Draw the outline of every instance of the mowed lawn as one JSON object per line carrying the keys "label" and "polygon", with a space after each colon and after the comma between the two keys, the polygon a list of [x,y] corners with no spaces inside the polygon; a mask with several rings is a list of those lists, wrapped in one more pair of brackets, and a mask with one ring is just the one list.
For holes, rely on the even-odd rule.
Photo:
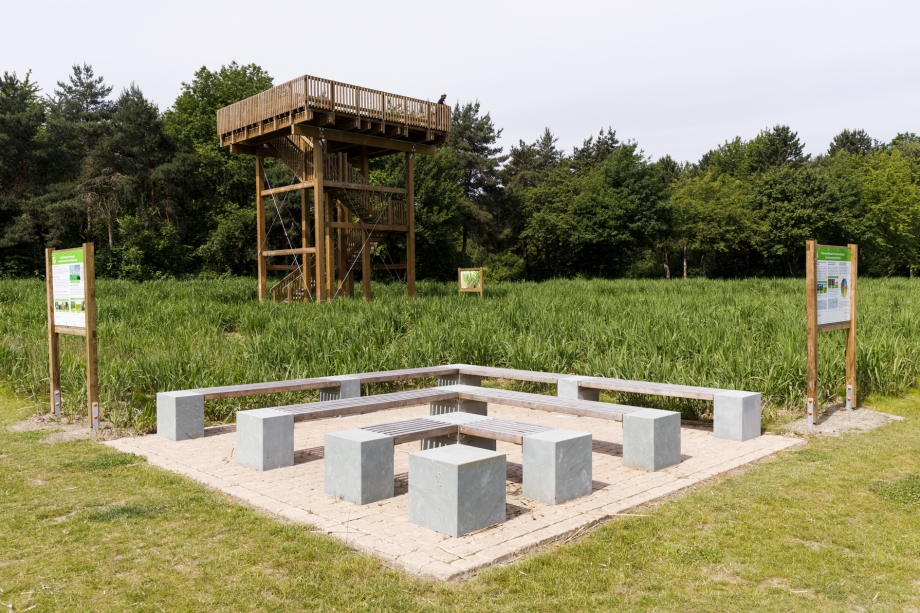
{"label": "mowed lawn", "polygon": [[759,611],[920,611],[920,394],[868,401],[879,409],[907,417],[867,433],[809,440],[806,445],[653,508],[635,511],[642,516],[611,521],[579,540],[481,574],[466,583],[440,583],[407,575],[299,524],[279,521],[236,503],[185,478],[149,466],[139,457],[118,453],[91,441],[44,444],[45,432],[10,432],[6,426],[26,416],[35,406],[4,391],[0,398],[0,601],[13,611],[464,611]]}

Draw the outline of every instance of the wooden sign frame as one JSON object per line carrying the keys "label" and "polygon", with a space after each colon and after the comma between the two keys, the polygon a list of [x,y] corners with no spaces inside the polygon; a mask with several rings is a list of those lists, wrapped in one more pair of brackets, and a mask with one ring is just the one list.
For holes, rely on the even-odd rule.
{"label": "wooden sign frame", "polygon": [[[808,421],[809,425],[814,425],[817,402],[818,378],[818,334],[838,330],[847,330],[846,354],[847,409],[851,409],[857,405],[857,313],[858,245],[850,244],[845,247],[818,245],[816,241],[806,241],[806,277],[807,345],[807,377]],[[848,290],[850,303],[850,320],[841,322],[818,325],[818,282],[817,278],[818,256],[818,248],[850,249],[851,278]]]}
{"label": "wooden sign frame", "polygon": [[[481,298],[483,297],[484,277],[484,273],[483,268],[458,268],[458,293],[479,293]],[[462,288],[462,272],[479,271],[479,288]]]}
{"label": "wooden sign frame", "polygon": [[60,347],[59,334],[83,336],[85,340],[85,346],[87,369],[87,399],[89,418],[93,430],[98,430],[101,417],[99,408],[98,389],[98,371],[94,252],[94,243],[83,243],[83,255],[85,328],[71,326],[55,325],[52,258],[55,251],[70,251],[74,249],[58,250],[50,248],[46,249],[46,275],[50,381],[51,403],[51,412],[57,415],[61,415]]}

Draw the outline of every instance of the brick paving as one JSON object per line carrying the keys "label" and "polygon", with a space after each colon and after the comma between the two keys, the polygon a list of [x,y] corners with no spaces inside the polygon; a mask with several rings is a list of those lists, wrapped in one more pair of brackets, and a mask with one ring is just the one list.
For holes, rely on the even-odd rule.
{"label": "brick paving", "polygon": [[361,506],[326,496],[323,491],[323,435],[329,432],[428,415],[427,405],[362,415],[295,423],[295,465],[263,473],[235,463],[235,425],[208,428],[203,439],[174,442],[152,435],[105,442],[115,449],[144,456],[150,464],[184,475],[280,518],[310,524],[317,532],[323,532],[408,571],[445,580],[460,578],[491,565],[506,562],[534,548],[567,538],[604,519],[674,493],[717,475],[798,444],[796,439],[767,434],[743,443],[714,439],[710,428],[682,427],[682,463],[653,474],[622,466],[622,428],[620,423],[489,404],[489,416],[593,433],[593,494],[554,507],[522,497],[522,447],[498,441],[497,450],[507,455],[507,520],[502,524],[457,539],[408,523],[408,454],[419,449],[419,441],[395,447],[395,498]]}

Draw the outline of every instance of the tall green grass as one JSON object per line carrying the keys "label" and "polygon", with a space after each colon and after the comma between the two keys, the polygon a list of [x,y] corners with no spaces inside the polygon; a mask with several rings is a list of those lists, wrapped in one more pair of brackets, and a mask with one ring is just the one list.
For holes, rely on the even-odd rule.
{"label": "tall green grass", "polygon": [[[486,286],[486,296],[457,295],[456,284],[418,283],[418,299],[406,300],[403,287],[375,283],[373,303],[344,299],[326,305],[257,303],[253,279],[134,282],[102,279],[97,283],[100,391],[104,413],[116,424],[149,429],[154,423],[156,391],[455,363],[464,363],[759,391],[764,395],[770,418],[803,406],[806,375],[804,281],[755,279],[738,281],[571,280]],[[868,279],[860,281],[858,374],[861,394],[899,392],[916,383],[920,372],[920,283],[905,279]],[[44,403],[48,393],[47,341],[44,284],[38,280],[1,280],[0,293],[0,377]],[[844,332],[821,334],[819,370],[822,400],[841,395],[844,383]],[[63,338],[62,377],[66,410],[82,414],[85,403],[82,337]],[[207,404],[210,420],[229,419],[235,409],[310,398],[309,392]],[[706,403],[615,394],[613,400],[684,411],[688,416],[706,412]]]}

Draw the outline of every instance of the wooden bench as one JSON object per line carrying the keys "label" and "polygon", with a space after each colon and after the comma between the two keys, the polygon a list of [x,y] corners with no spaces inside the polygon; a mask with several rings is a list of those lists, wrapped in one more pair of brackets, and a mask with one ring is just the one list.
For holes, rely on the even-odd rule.
{"label": "wooden bench", "polygon": [[[714,435],[718,438],[743,441],[760,435],[761,397],[759,393],[680,385],[572,375],[460,364],[386,371],[347,375],[195,389],[157,394],[158,434],[172,440],[203,437],[204,415],[204,402],[210,400],[315,389],[320,390],[320,401],[327,401],[359,397],[361,385],[436,376],[439,386],[463,385],[480,386],[482,377],[508,379],[557,385],[557,399],[598,402],[600,390],[705,400],[714,402]],[[451,400],[441,410],[459,410],[462,402],[483,402],[468,395]],[[622,405],[604,404],[618,415],[623,416]],[[513,404],[515,396],[506,396],[512,406],[526,406]],[[540,409],[540,402],[526,408]],[[579,405],[572,405],[570,409],[577,410]],[[520,402],[530,402],[519,397]],[[637,407],[627,407],[635,412]],[[520,392],[505,392],[512,395]],[[560,412],[565,410],[545,409]]]}
{"label": "wooden bench", "polygon": [[[449,445],[457,445],[495,451],[495,440],[523,446],[523,492],[525,497],[551,504],[559,504],[591,493],[592,477],[591,463],[592,437],[589,433],[571,431],[548,426],[463,413],[453,413],[429,418],[418,418],[363,427],[325,435],[325,477],[324,490],[326,494],[360,504],[368,504],[393,495],[393,461],[395,445],[419,440],[423,441],[422,452]],[[470,443],[463,438],[489,439],[491,446]],[[426,447],[423,443],[433,437],[439,438],[442,444]],[[409,482],[410,494],[414,483],[410,460]]]}
{"label": "wooden bench", "polygon": [[[453,400],[469,400],[623,422],[624,464],[647,470],[658,470],[679,462],[680,452],[680,413],[504,390],[463,385],[451,385],[433,388],[377,395],[242,411],[237,413],[237,462],[263,471],[293,465],[293,450],[293,422],[372,412],[429,403],[429,412],[434,413],[437,404]],[[417,435],[419,439],[436,438],[421,432],[406,432],[405,436]],[[453,415],[470,415],[459,412],[432,416],[428,419],[449,418]],[[487,437],[460,431],[471,436]]]}

